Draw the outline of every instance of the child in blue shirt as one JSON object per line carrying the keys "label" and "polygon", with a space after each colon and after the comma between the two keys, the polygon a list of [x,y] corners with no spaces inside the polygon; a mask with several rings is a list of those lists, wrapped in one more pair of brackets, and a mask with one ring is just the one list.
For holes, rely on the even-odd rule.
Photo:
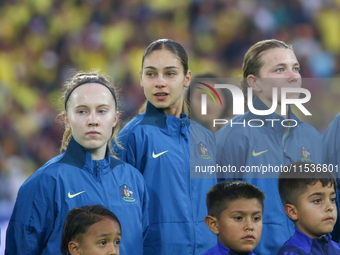
{"label": "child in blue shirt", "polygon": [[320,165],[304,162],[295,162],[285,167],[286,170],[290,169],[290,171],[280,173],[278,184],[279,192],[284,208],[285,212],[295,225],[295,233],[283,246],[277,254],[280,255],[329,255],[333,255],[340,254],[340,245],[331,240],[330,232],[332,232],[334,225],[337,219],[336,196],[336,181],[332,173]]}
{"label": "child in blue shirt", "polygon": [[262,217],[264,205],[265,194],[255,186],[245,181],[232,180],[218,183],[209,190],[207,194],[207,202],[208,215],[205,219],[205,223],[213,233],[217,235],[217,245],[205,252],[204,255],[235,255],[239,254],[252,255],[257,255],[252,251],[260,241],[262,229]]}

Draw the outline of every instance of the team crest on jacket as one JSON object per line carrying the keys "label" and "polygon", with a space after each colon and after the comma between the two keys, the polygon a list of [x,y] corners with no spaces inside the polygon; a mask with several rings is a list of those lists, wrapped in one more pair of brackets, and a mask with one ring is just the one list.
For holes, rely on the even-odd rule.
{"label": "team crest on jacket", "polygon": [[124,201],[129,202],[135,202],[136,200],[133,195],[134,192],[132,191],[131,187],[129,187],[125,184],[120,187],[121,193],[121,195]]}
{"label": "team crest on jacket", "polygon": [[301,161],[304,162],[311,162],[310,156],[310,152],[308,152],[308,150],[304,147],[303,146],[300,153],[301,155]]}
{"label": "team crest on jacket", "polygon": [[211,158],[208,152],[208,150],[205,145],[201,142],[199,144],[199,150],[200,156],[204,159],[209,159]]}

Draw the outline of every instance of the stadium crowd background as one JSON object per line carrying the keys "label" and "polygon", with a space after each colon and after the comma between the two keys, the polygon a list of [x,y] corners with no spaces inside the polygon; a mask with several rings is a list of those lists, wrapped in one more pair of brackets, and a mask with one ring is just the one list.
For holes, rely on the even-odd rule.
{"label": "stadium crowd background", "polygon": [[[138,108],[144,101],[143,91],[139,84],[139,71],[143,51],[151,41],[161,38],[169,38],[181,43],[189,54],[189,66],[194,76],[203,73],[213,73],[221,77],[240,77],[243,57],[249,46],[262,39],[273,38],[292,44],[301,66],[301,76],[313,80],[320,78],[333,79],[330,85],[325,88],[316,85],[307,88],[317,94],[321,107],[321,117],[310,121],[322,134],[330,122],[340,110],[339,102],[340,88],[340,64],[340,0],[194,0],[190,1],[176,0],[60,0],[0,0],[0,184],[0,226],[3,240],[5,232],[5,224],[11,213],[18,189],[25,179],[48,160],[59,153],[60,142],[62,137],[63,127],[56,118],[62,107],[59,101],[61,83],[71,75],[71,70],[85,70],[98,69],[114,78],[122,93],[122,109],[121,118],[124,123],[134,116]],[[2,241],[0,253],[4,246]]]}

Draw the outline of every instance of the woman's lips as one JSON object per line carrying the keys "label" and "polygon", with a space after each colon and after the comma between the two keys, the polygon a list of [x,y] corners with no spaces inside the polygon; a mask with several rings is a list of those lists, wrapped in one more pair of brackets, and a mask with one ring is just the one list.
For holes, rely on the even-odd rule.
{"label": "woman's lips", "polygon": [[168,94],[169,93],[162,92],[158,92],[160,93],[156,93],[154,94],[157,99],[159,100],[163,100],[167,98]]}

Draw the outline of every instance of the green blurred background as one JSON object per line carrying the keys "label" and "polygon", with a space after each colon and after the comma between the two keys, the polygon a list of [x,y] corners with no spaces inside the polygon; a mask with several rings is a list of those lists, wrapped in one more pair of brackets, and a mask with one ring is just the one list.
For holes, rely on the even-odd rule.
{"label": "green blurred background", "polygon": [[[0,199],[0,223],[9,217],[19,187],[27,177],[52,157],[58,154],[63,128],[56,118],[62,107],[59,100],[61,84],[76,70],[85,70],[98,69],[110,75],[122,92],[121,103],[122,121],[126,122],[134,116],[138,108],[145,100],[143,92],[139,84],[139,71],[144,50],[151,41],[161,38],[170,38],[182,44],[189,54],[189,68],[193,71],[193,76],[204,73],[212,73],[220,77],[241,78],[241,67],[244,54],[251,45],[262,39],[275,38],[292,44],[301,66],[301,75],[306,78],[340,78],[340,0],[170,0],[10,0],[6,1],[0,0]],[[312,89],[323,108],[325,121],[311,120],[322,134],[325,130],[328,124],[340,110],[338,103],[340,91],[339,80],[334,79],[332,84],[324,89],[315,85]],[[2,226],[2,238],[5,231]]]}

